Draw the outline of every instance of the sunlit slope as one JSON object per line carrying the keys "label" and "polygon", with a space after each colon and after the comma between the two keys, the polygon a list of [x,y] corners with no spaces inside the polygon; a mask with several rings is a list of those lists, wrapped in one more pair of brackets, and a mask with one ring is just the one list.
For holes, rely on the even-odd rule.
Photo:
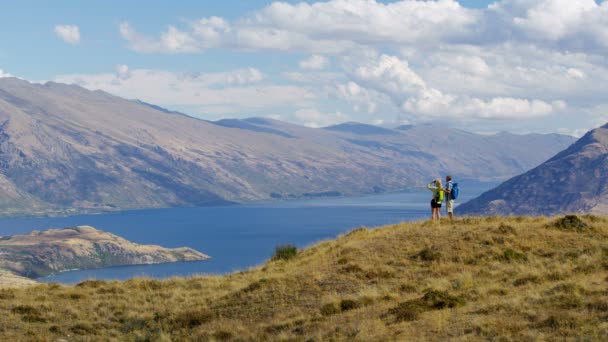
{"label": "sunlit slope", "polygon": [[115,339],[162,341],[205,340],[377,341],[390,340],[561,340],[579,339],[591,341],[605,340],[608,335],[608,295],[606,284],[608,273],[608,219],[590,216],[581,218],[473,218],[438,224],[427,222],[400,224],[373,230],[358,229],[335,240],[323,242],[302,251],[290,260],[275,260],[252,270],[225,276],[178,278],[167,280],[136,279],[124,282],[87,281],[76,286],[44,285],[0,291],[0,335],[3,340],[14,340],[26,336],[48,339],[102,340]]}

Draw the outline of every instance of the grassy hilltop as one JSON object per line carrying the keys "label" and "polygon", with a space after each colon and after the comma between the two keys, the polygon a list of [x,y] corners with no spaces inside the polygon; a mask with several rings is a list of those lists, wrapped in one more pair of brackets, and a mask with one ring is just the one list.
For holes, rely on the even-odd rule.
{"label": "grassy hilltop", "polygon": [[375,229],[357,229],[332,241],[323,242],[299,252],[291,260],[288,253],[282,253],[283,259],[274,260],[254,269],[225,276],[206,276],[163,280],[137,279],[124,282],[87,281],[74,286],[48,284],[0,290],[0,339],[8,341],[28,339],[46,341],[64,339],[72,341],[123,340],[158,341],[228,341],[279,340],[298,341],[471,340],[490,339],[504,341],[544,340],[549,341],[578,339],[591,341],[608,339],[608,219],[593,216],[541,218],[462,218],[453,224],[443,220],[440,225],[429,222],[407,223]]}

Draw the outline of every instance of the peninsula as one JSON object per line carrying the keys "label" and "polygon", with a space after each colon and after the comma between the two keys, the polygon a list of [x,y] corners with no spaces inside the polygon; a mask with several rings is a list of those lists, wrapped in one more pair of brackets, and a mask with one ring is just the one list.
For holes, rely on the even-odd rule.
{"label": "peninsula", "polygon": [[[0,237],[0,270],[5,270],[0,275],[0,283],[12,281],[20,277],[32,279],[73,269],[87,269],[126,265],[163,263],[168,262],[205,260],[210,257],[190,248],[180,248],[170,249],[154,245],[139,245],[107,232],[101,231],[89,226],[79,226],[70,228],[35,231],[24,235],[4,236]],[[7,271],[11,277],[5,276]]]}

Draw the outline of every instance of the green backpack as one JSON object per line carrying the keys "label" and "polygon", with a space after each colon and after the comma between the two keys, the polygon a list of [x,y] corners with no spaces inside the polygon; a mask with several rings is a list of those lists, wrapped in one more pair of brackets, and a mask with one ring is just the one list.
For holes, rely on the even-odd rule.
{"label": "green backpack", "polygon": [[435,202],[438,203],[442,203],[444,199],[444,192],[443,190],[439,190],[438,193],[439,194],[435,196]]}

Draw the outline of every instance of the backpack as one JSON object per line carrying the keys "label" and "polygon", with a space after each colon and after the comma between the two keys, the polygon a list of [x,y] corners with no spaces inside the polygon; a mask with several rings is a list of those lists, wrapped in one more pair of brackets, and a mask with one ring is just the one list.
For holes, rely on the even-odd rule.
{"label": "backpack", "polygon": [[459,194],[459,192],[458,183],[453,183],[453,186],[450,195],[451,195],[451,199],[457,199]]}
{"label": "backpack", "polygon": [[441,203],[443,202],[444,198],[444,192],[443,190],[439,190],[436,197],[435,198],[435,202],[440,204]]}

